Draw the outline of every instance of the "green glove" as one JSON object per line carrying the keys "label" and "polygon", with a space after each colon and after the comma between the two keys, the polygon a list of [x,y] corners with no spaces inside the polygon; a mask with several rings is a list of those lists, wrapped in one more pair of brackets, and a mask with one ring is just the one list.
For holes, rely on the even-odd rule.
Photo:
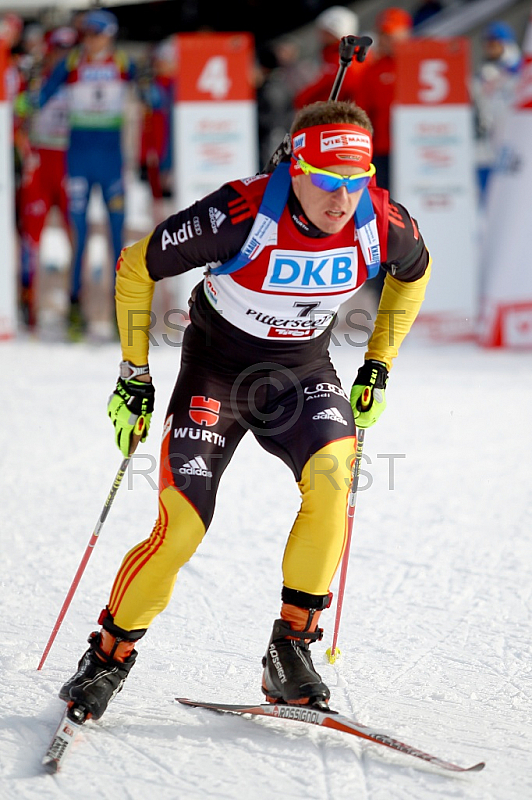
{"label": "green glove", "polygon": [[388,369],[384,363],[371,359],[365,361],[363,366],[359,370],[351,390],[350,401],[357,426],[361,428],[371,427],[378,419],[386,407],[385,390],[388,374]]}
{"label": "green glove", "polygon": [[115,427],[115,439],[117,445],[125,457],[132,455],[132,435],[140,436],[140,441],[145,441],[147,437],[154,407],[154,400],[155,390],[152,383],[143,382],[136,380],[126,381],[120,378],[115,389],[108,402],[108,414]]}
{"label": "green glove", "polygon": [[24,91],[18,94],[15,98],[13,104],[13,111],[16,116],[23,118],[29,117],[35,110],[35,106],[32,104],[30,94]]}

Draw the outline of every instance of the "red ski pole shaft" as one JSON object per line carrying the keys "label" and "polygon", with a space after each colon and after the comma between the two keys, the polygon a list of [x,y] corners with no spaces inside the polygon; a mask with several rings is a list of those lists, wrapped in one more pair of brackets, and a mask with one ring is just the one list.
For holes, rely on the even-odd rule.
{"label": "red ski pole shaft", "polygon": [[349,558],[355,512],[361,461],[362,457],[365,429],[361,428],[357,430],[357,446],[355,458],[352,470],[351,484],[347,504],[347,539],[342,562],[339,583],[336,614],[332,645],[328,653],[330,663],[334,663],[336,656],[336,649],[346,583]]}
{"label": "red ski pole shaft", "polygon": [[41,670],[44,664],[68,609],[81,578],[98,539],[101,530],[127,469],[131,455],[123,460],[117,473],[98,520],[87,546],[74,578],[67,594],[39,663],[37,670]]}

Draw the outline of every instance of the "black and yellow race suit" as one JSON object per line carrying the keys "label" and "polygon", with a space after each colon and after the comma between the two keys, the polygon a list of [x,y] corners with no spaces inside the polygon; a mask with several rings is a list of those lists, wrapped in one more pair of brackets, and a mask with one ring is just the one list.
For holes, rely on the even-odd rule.
{"label": "black and yellow race suit", "polygon": [[[183,343],[180,372],[168,407],[161,451],[158,519],[151,535],[126,554],[113,586],[108,608],[116,626],[128,631],[145,629],[169,602],[178,570],[194,553],[212,520],[219,481],[243,435],[250,429],[266,451],[277,455],[291,468],[301,492],[301,506],[289,534],[283,560],[283,591],[315,608],[325,598],[344,551],[346,536],[346,501],[355,446],[355,429],[351,407],[328,355],[328,347],[337,308],[365,282],[367,272],[352,220],[336,235],[325,235],[309,222],[292,191],[271,243],[245,267],[232,275],[216,275],[215,265],[226,263],[241,249],[256,216],[269,176],[259,176],[228,184],[160,224],[149,236],[124,250],[117,266],[116,290],[117,314],[124,359],[140,366],[148,361],[150,310],[155,281],[200,267],[206,269],[203,281],[196,287]],[[422,303],[430,271],[430,257],[414,220],[402,206],[391,201],[385,191],[373,187],[370,192],[375,210],[385,282],[378,313],[365,357],[385,362],[389,368]]]}

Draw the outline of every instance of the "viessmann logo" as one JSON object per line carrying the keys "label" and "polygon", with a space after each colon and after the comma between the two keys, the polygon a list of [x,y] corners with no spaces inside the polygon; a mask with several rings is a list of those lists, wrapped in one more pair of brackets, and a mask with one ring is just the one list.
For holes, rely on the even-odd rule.
{"label": "viessmann logo", "polygon": [[320,148],[321,152],[325,152],[346,147],[355,147],[371,151],[370,144],[371,141],[369,135],[358,133],[349,133],[342,131],[331,131],[333,132],[322,133],[320,140]]}
{"label": "viessmann logo", "polygon": [[266,275],[262,286],[262,290],[291,294],[297,292],[319,294],[332,294],[353,289],[357,286],[357,253],[355,248],[346,248],[342,250],[337,249],[314,254],[300,251],[291,251],[285,252],[278,250],[272,251]]}

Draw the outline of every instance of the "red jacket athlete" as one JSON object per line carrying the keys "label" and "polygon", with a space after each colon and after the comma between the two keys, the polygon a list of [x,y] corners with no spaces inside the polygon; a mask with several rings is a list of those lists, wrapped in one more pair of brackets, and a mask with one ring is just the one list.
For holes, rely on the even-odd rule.
{"label": "red jacket athlete", "polygon": [[[162,442],[158,518],[151,536],[126,554],[112,588],[109,603],[100,616],[101,631],[93,633],[76,673],[61,689],[60,696],[98,719],[123,683],[136,658],[135,644],[169,601],[177,572],[196,550],[211,522],[219,480],[243,435],[250,429],[262,446],[289,465],[301,490],[302,504],[289,535],[283,561],[282,606],[265,656],[262,688],[269,701],[326,706],[330,693],[310,661],[309,644],[322,636],[317,620],[330,601],[329,587],[341,559],[345,543],[346,500],[356,437],[355,425],[369,427],[385,408],[384,391],[389,368],[421,305],[429,273],[429,256],[415,223],[401,205],[391,203],[387,191],[368,187],[373,177],[371,124],[364,111],[347,102],[318,102],[299,111],[292,127],[292,157],[269,174],[232,182],[161,223],[150,236],[124,250],[118,266],[116,296],[123,355],[121,376],[108,405],[119,448],[127,455],[134,446],[135,434],[146,438],[155,397],[148,366],[150,307],[155,281],[203,266],[205,275],[193,293],[190,318],[184,337],[180,372],[168,409]],[[365,358],[348,400],[329,358],[328,345],[337,310],[380,266],[387,271],[382,301]],[[356,405],[366,386],[371,390],[372,406],[362,413]]]}

